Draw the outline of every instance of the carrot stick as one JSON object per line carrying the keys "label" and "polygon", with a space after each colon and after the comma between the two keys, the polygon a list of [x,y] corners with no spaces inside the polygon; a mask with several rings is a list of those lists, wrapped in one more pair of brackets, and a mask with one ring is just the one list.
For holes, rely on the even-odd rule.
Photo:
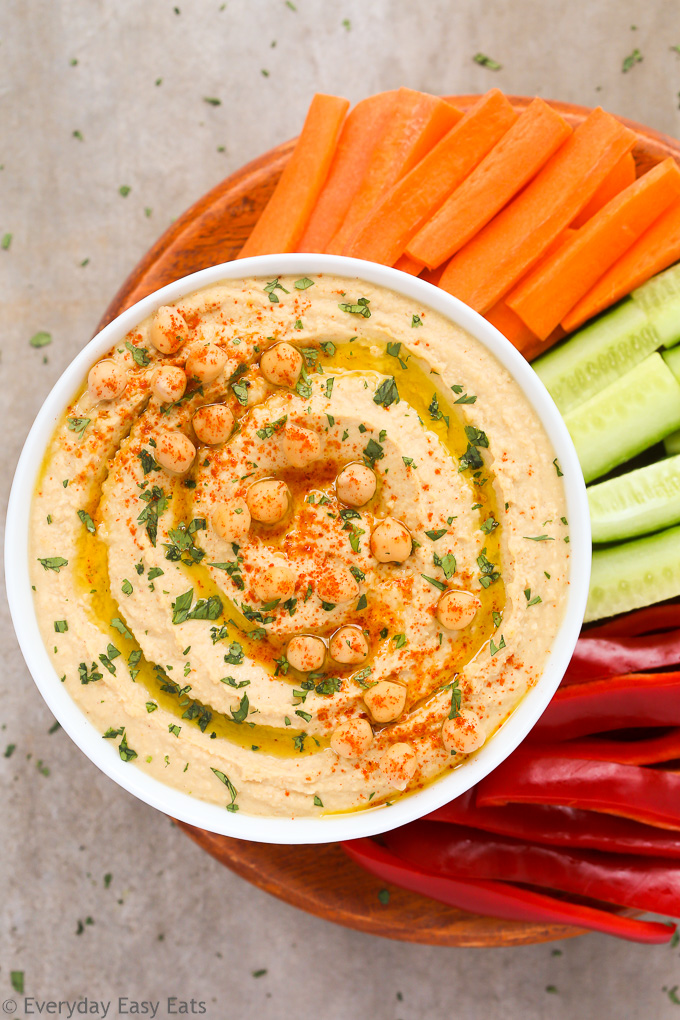
{"label": "carrot stick", "polygon": [[515,198],[450,260],[442,276],[440,285],[483,314],[507,293],[511,288],[537,261],[586,204],[615,164],[635,144],[636,136],[611,115],[598,108],[592,112],[519,195]]}
{"label": "carrot stick", "polygon": [[326,247],[326,252],[339,254],[384,193],[401,177],[415,165],[464,115],[451,104],[435,96],[401,87],[397,92],[393,114],[380,142],[374,149],[361,183],[354,195],[341,226]]}
{"label": "carrot stick", "polygon": [[411,258],[407,255],[402,255],[397,261],[393,267],[414,276],[418,276],[424,267],[423,263],[417,260]]}
{"label": "carrot stick", "polygon": [[680,199],[680,169],[671,157],[660,163],[614,198],[590,219],[588,223],[563,243],[557,252],[543,264],[537,265],[506,297],[506,303],[539,338],[545,339],[580,299],[669,205]]}
{"label": "carrot stick", "polygon": [[653,276],[680,259],[680,203],[673,203],[642,235],[617,262],[613,264],[594,286],[572,309],[562,321],[563,328],[571,333],[587,320],[612,305]]}
{"label": "carrot stick", "polygon": [[403,252],[410,239],[519,118],[510,103],[498,89],[493,89],[480,99],[463,118],[413,169],[390,189],[363,223],[355,238],[344,248],[344,254],[392,266]]}
{"label": "carrot stick", "polygon": [[636,167],[633,155],[629,152],[623,156],[604,180],[591,199],[572,222],[571,226],[577,229],[584,225],[589,219],[613,198],[636,180]]}
{"label": "carrot stick", "polygon": [[335,150],[339,134],[349,103],[346,99],[317,93],[311,102],[303,128],[294,150],[270,199],[237,258],[264,254],[294,251],[326,178]]}
{"label": "carrot stick", "polygon": [[398,92],[393,90],[371,96],[359,102],[348,115],[344,123],[328,175],[303,234],[296,247],[299,252],[324,252],[328,243],[340,227],[366,172],[375,150],[386,129],[390,117],[394,111]]}
{"label": "carrot stick", "polygon": [[522,353],[525,348],[534,347],[538,339],[520,318],[503,300],[495,304],[485,315],[486,320],[494,326]]}
{"label": "carrot stick", "polygon": [[407,254],[434,269],[455,253],[483,227],[522,189],[572,133],[571,129],[560,115],[542,100],[537,97],[482,161],[411,240],[406,249]]}

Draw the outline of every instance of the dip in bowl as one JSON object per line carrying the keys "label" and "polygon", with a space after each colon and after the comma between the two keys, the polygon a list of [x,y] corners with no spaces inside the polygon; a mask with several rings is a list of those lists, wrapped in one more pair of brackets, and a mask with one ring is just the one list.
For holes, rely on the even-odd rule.
{"label": "dip in bowl", "polygon": [[105,328],[65,372],[36,420],[17,471],[8,518],[8,578],[15,625],[30,669],[58,720],[92,759],[125,788],[174,816],[213,831],[273,842],[331,841],[379,832],[420,816],[465,791],[514,749],[546,706],[564,671],[580,628],[588,584],[590,541],[584,484],[571,442],[553,404],[527,364],[489,324],[454,298],[391,269],[339,257],[287,255],[251,259],[207,269],[149,296]]}

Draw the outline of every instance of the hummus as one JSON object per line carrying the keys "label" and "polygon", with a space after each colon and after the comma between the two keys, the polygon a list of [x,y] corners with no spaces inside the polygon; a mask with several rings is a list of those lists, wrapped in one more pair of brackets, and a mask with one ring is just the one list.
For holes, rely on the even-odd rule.
{"label": "hummus", "polygon": [[562,618],[568,571],[569,538],[561,471],[540,422],[511,376],[478,341],[437,313],[364,281],[323,276],[229,281],[193,293],[144,321],[91,370],[87,383],[68,408],[51,441],[31,509],[33,583],[38,617],[58,675],[82,710],[125,761],[173,787],[231,810],[291,817],[374,807],[429,783],[459,765],[493,735],[540,676]]}

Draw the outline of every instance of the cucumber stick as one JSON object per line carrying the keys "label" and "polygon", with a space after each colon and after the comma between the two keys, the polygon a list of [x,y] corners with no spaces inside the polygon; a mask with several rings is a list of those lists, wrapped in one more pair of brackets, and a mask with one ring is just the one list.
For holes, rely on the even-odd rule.
{"label": "cucumber stick", "polygon": [[632,300],[628,300],[576,333],[569,339],[534,361],[532,366],[546,387],[562,414],[581,404],[641,362],[661,345],[661,341],[649,325],[647,315]]}
{"label": "cucumber stick", "polygon": [[589,487],[587,491],[591,516],[592,538],[594,543],[614,542],[657,531],[680,522],[680,455],[656,462],[647,466]]}
{"label": "cucumber stick", "polygon": [[680,430],[672,433],[664,439],[664,446],[666,454],[670,457],[680,454]]}
{"label": "cucumber stick", "polygon": [[635,368],[565,415],[564,419],[576,448],[586,482],[599,477],[680,428],[680,384],[658,353],[654,353]]}
{"label": "cucumber stick", "polygon": [[670,347],[680,342],[680,265],[676,265],[652,278],[634,291],[630,297],[577,332],[570,338],[533,362],[533,366],[561,412],[565,413],[588,399],[634,367],[661,346]]}
{"label": "cucumber stick", "polygon": [[589,596],[585,617],[586,622],[600,619],[631,610],[680,595],[680,527],[673,527],[652,535],[608,548],[594,551]]}

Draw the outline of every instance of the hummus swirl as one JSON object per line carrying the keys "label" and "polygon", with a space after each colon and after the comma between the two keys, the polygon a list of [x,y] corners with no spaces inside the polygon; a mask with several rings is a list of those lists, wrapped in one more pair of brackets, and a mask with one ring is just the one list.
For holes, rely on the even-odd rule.
{"label": "hummus swirl", "polygon": [[35,599],[46,646],[68,691],[122,758],[164,782],[202,799],[251,813],[296,816],[381,806],[458,766],[490,738],[540,676],[561,619],[570,556],[564,492],[553,450],[533,410],[506,370],[472,337],[437,313],[363,281],[322,277],[231,280],[194,293],[146,319],[91,370],[87,386],[70,405],[50,444],[31,510]]}

